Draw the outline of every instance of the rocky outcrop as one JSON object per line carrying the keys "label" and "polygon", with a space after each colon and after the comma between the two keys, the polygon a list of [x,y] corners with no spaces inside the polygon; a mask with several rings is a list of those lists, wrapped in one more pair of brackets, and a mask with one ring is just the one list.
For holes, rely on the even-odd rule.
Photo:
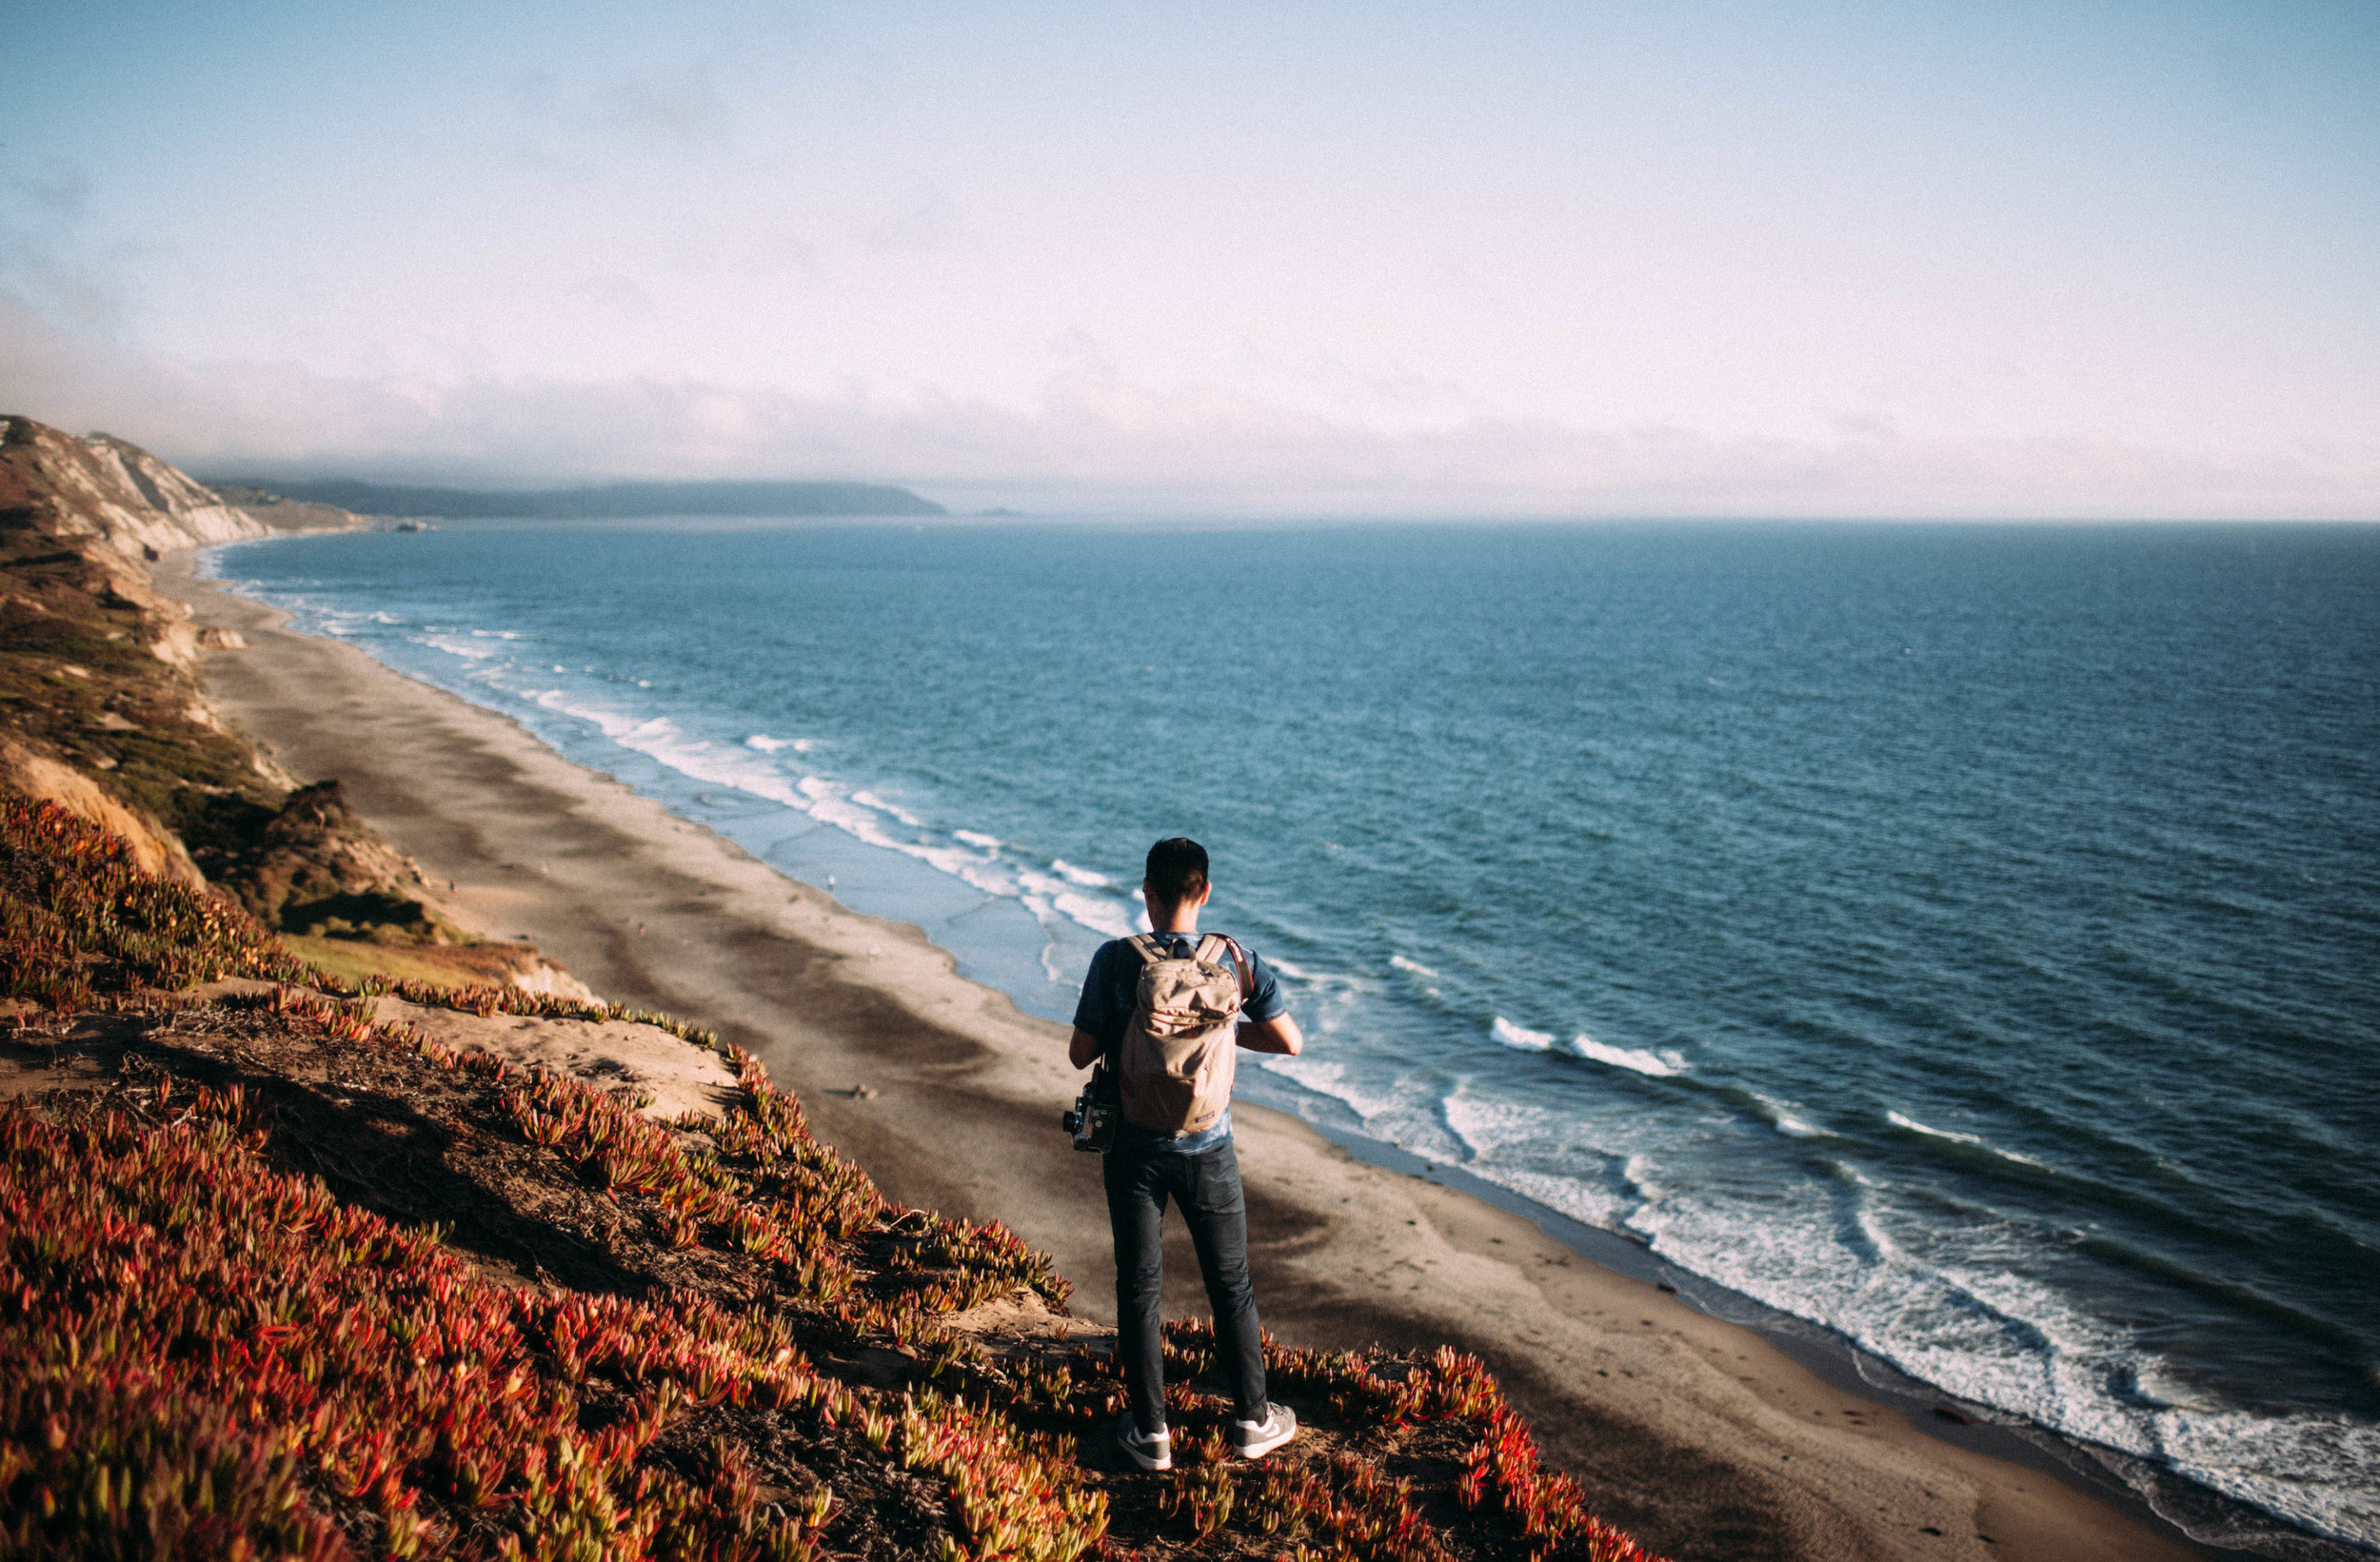
{"label": "rocky outcrop", "polygon": [[[203,645],[232,649],[237,637],[204,638],[183,604],[154,590],[144,564],[168,551],[284,531],[136,446],[104,434],[79,438],[24,417],[0,418],[0,787],[51,801],[129,840],[144,870],[193,884],[214,881],[273,926],[426,944],[463,939],[424,905],[415,868],[346,807],[334,781],[300,790],[246,741],[224,729],[203,698],[194,674]],[[307,520],[358,524],[344,512],[314,510]]]}
{"label": "rocky outcrop", "polygon": [[78,438],[24,417],[0,417],[0,524],[58,538],[91,537],[130,560],[152,559],[165,551],[266,535],[265,524],[159,459],[106,433]]}
{"label": "rocky outcrop", "polygon": [[485,941],[441,916],[416,866],[348,808],[335,779],[302,787],[239,735],[226,730],[202,696],[195,673],[202,649],[240,649],[239,636],[194,626],[186,606],[153,589],[145,564],[168,551],[268,534],[361,525],[347,512],[244,491],[235,504],[137,447],[105,435],[78,438],[24,418],[0,418],[0,789],[51,802],[127,840],[142,870],[196,887],[211,885],[304,947],[307,959],[453,985],[457,980],[584,998],[586,989],[526,944]]}
{"label": "rocky outcrop", "polygon": [[10,545],[0,551],[0,562],[35,562],[105,607],[129,610],[142,630],[142,643],[162,661],[185,670],[194,667],[201,645],[185,607],[151,589],[143,564],[172,550],[266,535],[277,528],[135,445],[103,433],[81,439],[26,417],[0,417],[0,535]]}
{"label": "rocky outcrop", "polygon": [[296,933],[368,936],[373,930],[395,941],[436,943],[464,940],[466,936],[444,921],[426,902],[419,867],[378,837],[349,806],[336,779],[300,788],[287,796],[276,816],[239,840],[207,848],[200,864],[266,925]]}

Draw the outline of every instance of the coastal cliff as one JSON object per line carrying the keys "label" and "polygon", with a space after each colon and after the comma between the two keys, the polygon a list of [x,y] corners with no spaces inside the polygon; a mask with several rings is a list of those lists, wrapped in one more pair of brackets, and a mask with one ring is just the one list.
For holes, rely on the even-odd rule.
{"label": "coastal cliff", "polygon": [[290,531],[350,529],[367,524],[347,512],[311,505],[232,502],[132,444],[103,434],[80,439],[25,417],[0,418],[0,787],[57,805],[125,840],[141,871],[193,887],[212,885],[273,928],[354,970],[366,948],[420,950],[408,974],[423,975],[422,959],[458,968],[472,978],[584,992],[522,945],[489,946],[443,914],[417,868],[347,808],[335,779],[303,787],[245,738],[225,728],[202,694],[196,669],[204,649],[238,649],[238,637],[195,626],[186,604],[154,589],[149,567],[168,556],[204,545]]}
{"label": "coastal cliff", "polygon": [[130,556],[186,546],[209,544],[265,533],[266,524],[164,462],[130,444],[101,432],[79,439],[23,417],[0,418],[0,447],[11,483],[3,501],[10,509],[32,508],[32,526],[52,536],[91,536]]}
{"label": "coastal cliff", "polygon": [[16,613],[82,617],[93,609],[122,616],[105,634],[114,642],[132,632],[156,658],[186,671],[197,659],[197,638],[187,626],[188,609],[151,591],[142,561],[153,562],[169,551],[265,535],[270,527],[144,450],[103,433],[80,439],[23,417],[0,417],[0,560],[13,576],[27,572],[8,603]]}
{"label": "coastal cliff", "polygon": [[209,797],[266,791],[271,783],[221,732],[191,677],[202,644],[185,607],[152,590],[144,564],[169,550],[265,534],[264,524],[147,452],[106,435],[77,438],[21,416],[0,420],[0,661],[5,667],[6,729],[0,731],[0,781],[24,795],[50,800],[128,840],[144,869],[192,884],[202,880],[179,828],[208,810],[191,806],[191,787]]}

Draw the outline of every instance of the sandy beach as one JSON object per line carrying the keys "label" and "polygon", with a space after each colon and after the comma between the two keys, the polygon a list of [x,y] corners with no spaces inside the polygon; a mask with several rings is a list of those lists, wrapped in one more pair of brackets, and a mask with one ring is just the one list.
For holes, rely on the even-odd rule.
{"label": "sandy beach", "polygon": [[[389,671],[352,646],[288,632],[280,614],[195,579],[186,552],[158,566],[159,587],[191,603],[200,625],[236,632],[247,648],[212,652],[205,675],[217,708],[301,781],[338,777],[355,807],[422,865],[464,924],[532,941],[605,998],[683,1015],[753,1053],[805,1102],[818,1135],[857,1157],[890,1196],[954,1215],[1003,1220],[1076,1280],[1075,1312],[1110,1320],[1112,1258],[1095,1163],[1074,1154],[1055,1123],[1078,1087],[1061,1027],[1020,1013],[1006,997],[968,981],[913,928],[861,916],[605,777],[569,764],[512,722]],[[1681,1558],[2165,1558],[2210,1554],[2053,1474],[1939,1436],[1914,1414],[1814,1373],[1753,1330],[1714,1318],[1653,1285],[1594,1263],[1526,1218],[1419,1176],[1364,1162],[1293,1117],[1243,1104],[1236,1114],[1261,1310],[1273,1333],[1299,1346],[1454,1344],[1483,1355],[1602,1514],[1655,1549]],[[1168,1252],[1169,1314],[1204,1312],[1186,1241]]]}

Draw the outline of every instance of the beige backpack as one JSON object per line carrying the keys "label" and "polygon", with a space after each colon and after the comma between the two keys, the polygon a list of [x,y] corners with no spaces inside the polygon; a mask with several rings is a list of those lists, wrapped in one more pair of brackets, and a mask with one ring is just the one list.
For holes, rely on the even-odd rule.
{"label": "beige backpack", "polygon": [[[1127,940],[1142,961],[1135,1007],[1119,1046],[1118,1069],[1121,1102],[1125,1119],[1142,1129],[1178,1137],[1212,1129],[1229,1104],[1235,1076],[1238,1023],[1250,979],[1237,944],[1219,934],[1205,934],[1187,959],[1170,954],[1175,936],[1151,933]],[[1231,967],[1220,962],[1228,952]]]}

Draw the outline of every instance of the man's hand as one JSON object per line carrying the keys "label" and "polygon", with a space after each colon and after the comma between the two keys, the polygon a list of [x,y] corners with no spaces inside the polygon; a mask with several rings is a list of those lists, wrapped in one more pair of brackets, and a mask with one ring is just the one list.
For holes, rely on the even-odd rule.
{"label": "man's hand", "polygon": [[1078,1069],[1088,1067],[1100,1058],[1103,1050],[1098,1038],[1078,1026],[1073,1031],[1069,1046],[1070,1064]]}
{"label": "man's hand", "polygon": [[1303,1037],[1293,1016],[1283,1015],[1273,1019],[1243,1022],[1238,1030],[1238,1046],[1259,1053],[1295,1056],[1301,1051]]}

